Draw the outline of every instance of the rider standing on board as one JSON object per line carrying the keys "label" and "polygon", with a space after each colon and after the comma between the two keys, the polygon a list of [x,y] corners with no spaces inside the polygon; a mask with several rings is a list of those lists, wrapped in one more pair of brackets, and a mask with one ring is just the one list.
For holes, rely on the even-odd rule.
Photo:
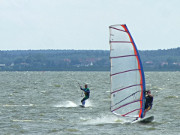
{"label": "rider standing on board", "polygon": [[151,95],[151,91],[149,90],[147,91],[146,92],[146,96],[145,109],[143,117],[145,117],[147,111],[148,111],[152,108],[153,102],[153,96]]}
{"label": "rider standing on board", "polygon": [[85,106],[85,100],[87,100],[88,99],[90,95],[90,91],[87,85],[88,84],[85,84],[85,88],[80,87],[81,90],[85,92],[84,93],[85,97],[81,100],[82,106]]}

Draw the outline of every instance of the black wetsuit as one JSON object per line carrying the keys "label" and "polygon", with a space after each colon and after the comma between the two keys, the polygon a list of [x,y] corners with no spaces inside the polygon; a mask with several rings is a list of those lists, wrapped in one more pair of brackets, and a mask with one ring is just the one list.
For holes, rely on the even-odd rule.
{"label": "black wetsuit", "polygon": [[[153,98],[152,96],[147,96],[146,98],[145,109],[151,110],[150,109],[152,108]],[[150,107],[150,108],[149,109],[149,107]]]}

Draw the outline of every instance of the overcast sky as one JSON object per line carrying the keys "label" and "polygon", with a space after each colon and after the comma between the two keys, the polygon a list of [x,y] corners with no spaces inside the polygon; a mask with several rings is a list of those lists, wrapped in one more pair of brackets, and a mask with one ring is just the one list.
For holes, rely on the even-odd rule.
{"label": "overcast sky", "polygon": [[115,24],[126,24],[133,37],[138,49],[143,50],[150,50],[176,48],[180,46],[180,0],[0,0],[0,50],[11,50],[44,49],[90,49],[94,50],[98,49],[103,50],[109,50],[109,26]]}

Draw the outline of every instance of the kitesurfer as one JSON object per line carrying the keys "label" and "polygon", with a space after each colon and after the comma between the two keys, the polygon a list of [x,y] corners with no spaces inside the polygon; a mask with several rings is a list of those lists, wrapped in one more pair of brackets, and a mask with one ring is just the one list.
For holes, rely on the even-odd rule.
{"label": "kitesurfer", "polygon": [[87,100],[88,99],[90,95],[90,91],[87,84],[85,84],[85,88],[80,87],[80,88],[84,93],[85,97],[81,100],[82,106],[85,106],[85,100]]}
{"label": "kitesurfer", "polygon": [[146,97],[145,108],[143,117],[145,117],[147,111],[148,111],[152,108],[153,102],[153,95],[151,95],[151,91],[149,90],[147,91],[146,92]]}

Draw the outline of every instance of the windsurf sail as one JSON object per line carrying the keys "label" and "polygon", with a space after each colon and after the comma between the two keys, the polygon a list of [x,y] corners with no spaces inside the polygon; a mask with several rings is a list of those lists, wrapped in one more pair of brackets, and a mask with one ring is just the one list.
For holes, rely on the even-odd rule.
{"label": "windsurf sail", "polygon": [[110,51],[111,71],[111,75],[110,73],[111,79],[111,112],[117,115],[120,115],[124,117],[130,117],[135,118],[139,117],[142,118],[143,116],[145,104],[145,78],[143,68],[141,61],[140,56],[134,41],[126,25],[124,24],[122,25],[115,25],[109,26],[110,34]]}

